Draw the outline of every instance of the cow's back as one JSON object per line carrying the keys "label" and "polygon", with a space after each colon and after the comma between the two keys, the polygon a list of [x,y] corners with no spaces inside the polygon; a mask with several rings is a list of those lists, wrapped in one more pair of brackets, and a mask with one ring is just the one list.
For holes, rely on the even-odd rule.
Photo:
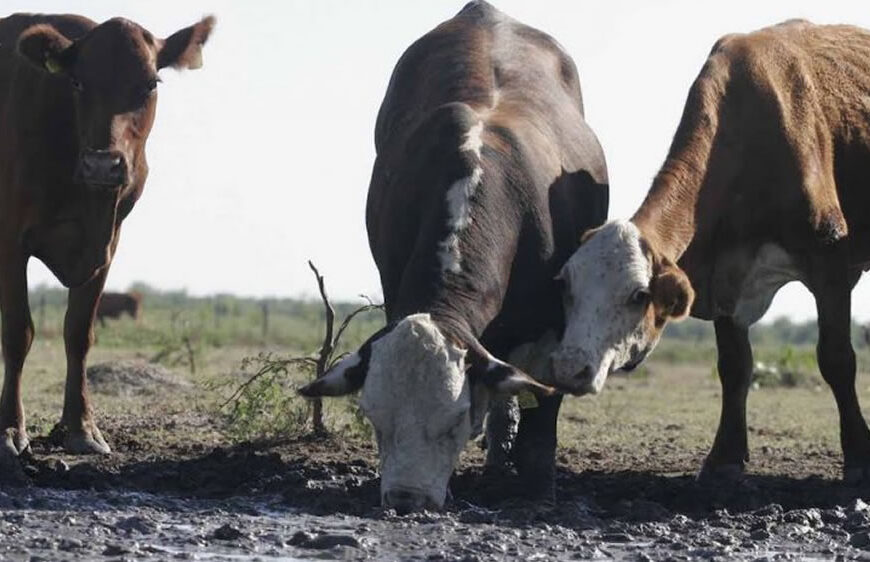
{"label": "cow's back", "polygon": [[[393,73],[377,119],[375,141],[378,154],[387,154],[392,149],[404,147],[403,143],[428,116],[444,104],[460,102],[468,105],[495,125],[509,123],[514,130],[523,124],[538,127],[543,123],[556,127],[559,139],[573,137],[583,116],[582,94],[575,65],[561,46],[549,35],[514,20],[485,2],[473,1],[453,18],[443,23],[412,44],[401,57]],[[563,120],[551,119],[554,112],[558,112]]]}
{"label": "cow's back", "polygon": [[[416,41],[402,56],[394,71],[377,119],[375,137],[377,154],[367,204],[367,223],[371,249],[380,272],[388,316],[393,320],[411,312],[429,309],[433,300],[448,299],[468,304],[469,314],[489,308],[501,314],[496,323],[470,321],[471,326],[518,332],[517,326],[527,326],[534,333],[559,314],[560,301],[552,279],[579,242],[581,232],[607,218],[607,178],[603,152],[584,118],[579,80],[573,61],[552,37],[507,17],[485,2],[471,2],[457,15]],[[451,212],[447,190],[477,173],[482,177],[481,186],[468,195],[469,227],[455,233],[462,242],[450,241]],[[470,249],[460,273],[446,271],[443,255],[451,242]],[[527,318],[530,308],[545,311],[537,318]]]}
{"label": "cow's back", "polygon": [[[678,217],[669,223],[659,217],[656,222],[665,237],[687,225],[694,225],[689,244],[678,262],[689,276],[697,294],[692,314],[705,319],[733,310],[762,256],[764,244],[773,244],[794,258],[849,235],[852,257],[860,264],[870,259],[870,215],[864,211],[870,204],[870,107],[866,102],[870,93],[870,31],[847,25],[818,25],[798,19],[745,34],[732,34],[718,40],[691,89],[682,118],[664,166],[637,215],[642,222],[656,216]],[[698,190],[698,204],[676,203],[696,211],[690,221],[680,213],[661,211],[668,206],[667,178],[687,162],[700,173],[700,177],[686,176]]]}

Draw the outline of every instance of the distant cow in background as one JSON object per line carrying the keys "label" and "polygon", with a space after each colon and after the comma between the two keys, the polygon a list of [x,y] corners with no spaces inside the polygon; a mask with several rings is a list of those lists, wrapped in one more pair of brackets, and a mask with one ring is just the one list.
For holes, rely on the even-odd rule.
{"label": "distant cow in background", "polygon": [[20,386],[23,365],[34,335],[27,290],[27,264],[31,257],[39,258],[70,291],[64,327],[67,374],[61,426],[66,450],[75,453],[107,453],[111,451],[94,421],[85,373],[87,354],[93,342],[93,325],[98,301],[118,243],[121,224],[142,193],[148,172],[144,147],[155,118],[160,68],[194,69],[202,65],[201,50],[215,23],[211,16],[162,40],[129,19],[115,18],[99,24],[81,16],[17,14],[0,19],[0,310],[2,314],[2,344],[5,369],[0,408],[0,467],[7,465],[29,446]]}
{"label": "distant cow in background", "polygon": [[96,315],[102,326],[105,326],[105,318],[118,319],[125,313],[132,318],[138,320],[141,309],[142,297],[141,293],[136,292],[124,293],[104,292],[101,297],[97,308]]}

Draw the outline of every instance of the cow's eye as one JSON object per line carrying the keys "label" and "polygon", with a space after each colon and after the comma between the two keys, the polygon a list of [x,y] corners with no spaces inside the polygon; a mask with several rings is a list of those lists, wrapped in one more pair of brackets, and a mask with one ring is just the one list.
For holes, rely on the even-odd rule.
{"label": "cow's eye", "polygon": [[79,80],[74,76],[70,76],[69,80],[72,87],[76,90],[80,92],[83,91],[83,86],[80,80]]}
{"label": "cow's eye", "polygon": [[137,95],[137,104],[144,105],[156,90],[159,80],[160,79],[154,78],[141,85],[139,92]]}
{"label": "cow's eye", "polygon": [[647,288],[641,288],[634,291],[631,295],[629,299],[629,304],[637,307],[646,306],[651,300],[651,294]]}

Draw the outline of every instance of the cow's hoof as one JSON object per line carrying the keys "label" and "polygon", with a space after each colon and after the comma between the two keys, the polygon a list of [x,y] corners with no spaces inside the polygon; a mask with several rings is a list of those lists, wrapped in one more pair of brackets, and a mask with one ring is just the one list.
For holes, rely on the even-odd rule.
{"label": "cow's hoof", "polygon": [[111,449],[102,436],[99,430],[95,425],[88,429],[84,429],[75,431],[68,430],[63,441],[65,451],[71,454],[79,454],[84,455],[97,454],[106,455],[111,453]]}
{"label": "cow's hoof", "polygon": [[20,461],[20,457],[29,451],[29,441],[25,432],[22,432],[12,428],[9,428],[0,433],[0,484],[18,486],[28,484],[29,481],[26,476]]}
{"label": "cow's hoof", "polygon": [[845,466],[843,470],[843,483],[849,486],[859,486],[870,485],[870,465],[865,465],[861,466]]}
{"label": "cow's hoof", "polygon": [[30,447],[30,443],[26,431],[20,430],[13,428],[6,428],[0,435],[0,455],[6,455],[16,457],[29,451]]}
{"label": "cow's hoof", "polygon": [[705,484],[728,483],[732,483],[742,481],[744,474],[744,467],[743,463],[712,464],[706,461],[700,471],[697,477],[698,481]]}

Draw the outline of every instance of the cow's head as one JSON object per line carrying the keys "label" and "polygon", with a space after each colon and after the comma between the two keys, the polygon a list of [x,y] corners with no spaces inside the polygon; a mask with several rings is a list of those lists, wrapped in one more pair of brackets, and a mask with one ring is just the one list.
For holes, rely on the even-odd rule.
{"label": "cow's head", "polygon": [[469,439],[479,432],[491,395],[516,393],[526,390],[547,394],[553,390],[536,382],[524,373],[492,356],[474,338],[466,337],[460,342],[450,337],[429,314],[417,314],[408,317],[374,335],[356,352],[344,358],[322,377],[299,391],[309,397],[344,395],[362,389],[359,405],[375,429],[380,459],[381,490],[382,504],[403,513],[428,508],[441,508],[445,502],[449,478],[460,453]]}
{"label": "cow's head", "polygon": [[95,27],[74,42],[46,23],[35,25],[22,32],[17,47],[18,53],[43,71],[57,77],[57,81],[72,99],[75,115],[70,117],[78,153],[73,172],[76,188],[75,201],[61,209],[60,214],[28,233],[28,243],[32,254],[43,259],[65,285],[72,286],[85,282],[109,262],[117,227],[139,197],[148,172],[144,154],[145,144],[154,120],[157,99],[158,71],[167,66],[192,69],[201,66],[201,49],[214,26],[214,18],[208,17],[198,23],[175,33],[166,39],[158,39],[137,24],[121,18],[112,19]]}
{"label": "cow's head", "polygon": [[656,344],[667,321],[685,318],[689,312],[695,295],[689,281],[682,269],[656,253],[643,239],[637,227],[630,221],[612,221],[586,234],[581,245],[564,266],[558,277],[562,280],[566,326],[562,341],[552,356],[555,383],[558,388],[578,394],[600,392],[609,373],[618,370],[630,370],[639,365]]}

